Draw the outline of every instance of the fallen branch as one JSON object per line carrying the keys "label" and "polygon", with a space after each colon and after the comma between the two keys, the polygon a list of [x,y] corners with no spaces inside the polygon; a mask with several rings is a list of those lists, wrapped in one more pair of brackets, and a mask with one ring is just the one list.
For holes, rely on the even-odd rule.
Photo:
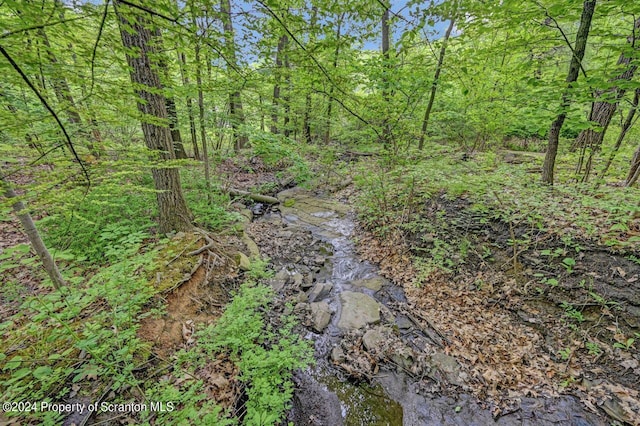
{"label": "fallen branch", "polygon": [[246,197],[258,202],[269,204],[279,204],[279,200],[277,198],[261,194],[252,193],[245,191],[229,188],[228,191],[230,195],[240,197]]}

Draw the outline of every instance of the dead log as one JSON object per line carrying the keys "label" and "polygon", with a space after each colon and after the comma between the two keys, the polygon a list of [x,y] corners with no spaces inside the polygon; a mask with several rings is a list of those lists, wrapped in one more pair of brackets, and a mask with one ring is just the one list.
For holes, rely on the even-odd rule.
{"label": "dead log", "polygon": [[261,194],[252,193],[245,191],[229,188],[228,193],[233,196],[242,197],[246,197],[257,202],[268,204],[279,204],[279,200],[277,198]]}

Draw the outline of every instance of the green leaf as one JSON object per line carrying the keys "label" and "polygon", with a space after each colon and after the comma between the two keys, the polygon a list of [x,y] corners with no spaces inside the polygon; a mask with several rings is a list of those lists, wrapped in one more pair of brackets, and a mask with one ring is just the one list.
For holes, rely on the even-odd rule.
{"label": "green leaf", "polygon": [[51,375],[53,371],[50,367],[46,366],[42,366],[37,368],[33,371],[33,375],[37,380],[41,380],[46,377]]}

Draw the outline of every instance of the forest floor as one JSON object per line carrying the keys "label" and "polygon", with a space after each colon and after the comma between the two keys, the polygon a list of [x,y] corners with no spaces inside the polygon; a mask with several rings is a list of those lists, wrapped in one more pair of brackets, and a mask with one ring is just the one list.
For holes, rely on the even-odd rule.
{"label": "forest floor", "polygon": [[[564,219],[517,204],[519,194],[506,191],[495,194],[496,204],[482,203],[473,191],[449,191],[420,188],[414,181],[407,185],[390,170],[379,173],[391,182],[382,193],[374,191],[361,170],[377,170],[376,159],[345,157],[340,172],[317,166],[322,176],[313,189],[319,195],[343,201],[359,215],[357,246],[362,257],[378,265],[383,276],[404,289],[413,317],[442,340],[445,353],[455,358],[465,374],[458,387],[494,409],[496,418],[515,411],[523,398],[574,395],[591,411],[619,424],[640,424],[640,254],[632,243],[640,228],[638,220],[631,217],[622,230],[605,209],[593,209]],[[204,324],[213,324],[223,311],[242,275],[229,253],[251,251],[239,233],[227,232],[215,237],[215,248],[205,260],[193,255],[188,261],[175,261],[176,256],[207,244],[197,233],[178,234],[165,244],[159,260],[165,267],[146,273],[158,292],[144,310],[161,309],[163,315],[144,318],[136,335],[150,346],[150,355],[134,373],[148,380],[178,380],[167,367],[176,351],[196,346],[194,332]],[[217,167],[224,186],[272,195],[292,184],[292,180],[280,175],[281,167],[268,167],[257,158],[225,160]],[[224,354],[196,372],[210,398],[238,414],[243,410],[244,386],[238,378],[238,367]],[[5,262],[2,273],[18,286],[3,289],[0,309],[3,319],[18,313],[22,297],[35,291],[44,296],[49,291],[40,287],[41,276],[27,267],[16,268]],[[272,247],[263,256],[287,259],[307,256],[310,263],[317,254],[304,247],[314,244],[308,235],[299,234],[299,242],[278,244],[264,222],[248,226],[261,247]],[[5,255],[27,241],[15,221],[4,220],[0,222],[0,247]],[[269,212],[271,207],[246,200],[231,206],[240,214],[257,218]],[[581,201],[561,192],[540,202],[558,205],[570,214]],[[585,223],[606,223],[607,232],[584,232]],[[110,388],[93,384],[91,393],[108,399]],[[37,336],[29,335],[14,341],[13,350],[24,347]],[[362,380],[370,365],[344,372]],[[82,312],[100,310],[103,303],[99,298]],[[608,243],[613,235],[624,244],[617,246]],[[284,305],[273,310],[281,314]],[[127,390],[135,397],[136,389]]]}

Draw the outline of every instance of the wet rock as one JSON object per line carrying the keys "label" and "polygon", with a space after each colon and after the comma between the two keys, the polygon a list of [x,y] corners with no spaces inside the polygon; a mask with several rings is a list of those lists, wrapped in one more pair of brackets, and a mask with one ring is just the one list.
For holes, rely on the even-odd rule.
{"label": "wet rock", "polygon": [[294,377],[294,382],[296,386],[292,401],[292,407],[287,420],[296,425],[343,426],[342,411],[340,402],[336,394],[328,390],[327,387],[319,383],[310,376],[304,373],[297,373]]}
{"label": "wet rock", "polygon": [[380,290],[385,282],[384,278],[380,277],[373,277],[375,278],[361,279],[352,281],[351,284],[358,287],[363,287],[372,290],[376,292]]}
{"label": "wet rock", "polygon": [[249,271],[251,268],[251,262],[249,258],[243,253],[242,252],[238,252],[235,256],[235,260],[236,264],[240,270],[245,271]]}
{"label": "wet rock", "polygon": [[345,291],[340,294],[340,300],[342,307],[340,318],[338,323],[338,327],[344,330],[352,330],[361,328],[368,324],[375,324],[380,322],[380,306],[373,298],[365,294],[356,292]]}
{"label": "wet rock", "polygon": [[332,313],[328,303],[324,302],[315,302],[309,304],[311,311],[311,316],[312,328],[316,331],[320,333],[327,327],[330,321]]}
{"label": "wet rock", "polygon": [[333,283],[327,282],[325,283],[317,283],[308,294],[309,300],[311,302],[320,301],[327,297],[330,293],[333,287]]}
{"label": "wet rock", "polygon": [[362,340],[365,348],[368,352],[376,353],[381,352],[382,348],[381,347],[385,341],[385,337],[382,332],[377,329],[372,329],[367,331],[364,335]]}

